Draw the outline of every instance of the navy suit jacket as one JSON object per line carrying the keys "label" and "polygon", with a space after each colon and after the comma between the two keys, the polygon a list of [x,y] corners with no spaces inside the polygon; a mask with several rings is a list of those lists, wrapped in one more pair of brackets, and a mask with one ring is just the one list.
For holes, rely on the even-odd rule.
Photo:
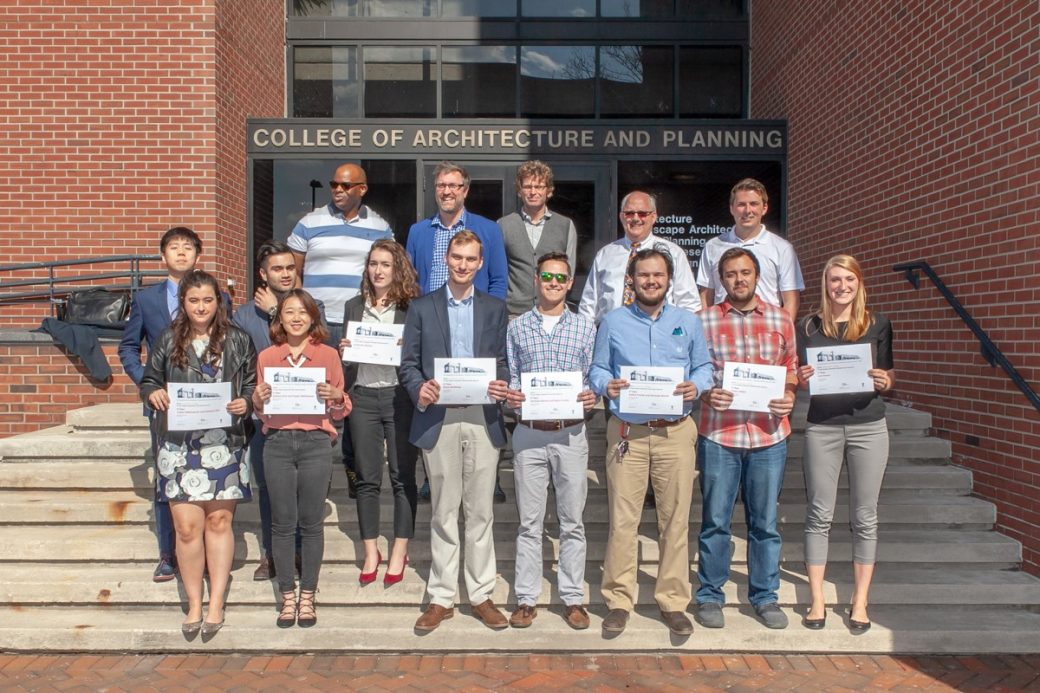
{"label": "navy suit jacket", "polygon": [[[150,352],[154,342],[159,336],[172,322],[167,302],[166,293],[167,279],[158,283],[141,289],[135,293],[125,328],[118,349],[118,355],[124,370],[134,383],[139,385],[144,375],[144,368],[141,362],[142,340]],[[231,303],[228,294],[221,292],[230,318]]]}
{"label": "navy suit jacket", "polygon": [[[450,325],[447,312],[447,289],[443,288],[411,301],[405,321],[400,379],[415,404],[418,399],[419,391],[424,382],[435,378],[434,359],[451,357]],[[509,381],[509,374],[506,359],[506,330],[508,322],[506,305],[504,301],[474,289],[473,324],[474,341],[473,350],[474,358],[496,358],[496,379]],[[432,449],[437,443],[445,415],[445,406],[434,404],[421,411],[416,407],[413,417],[409,439],[412,444],[426,450]],[[495,447],[502,448],[507,443],[500,404],[483,405],[484,418],[490,439]]]}

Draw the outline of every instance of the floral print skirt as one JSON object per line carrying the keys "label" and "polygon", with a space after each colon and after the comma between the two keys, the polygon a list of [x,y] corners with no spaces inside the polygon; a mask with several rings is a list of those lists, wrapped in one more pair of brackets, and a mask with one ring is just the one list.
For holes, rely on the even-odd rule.
{"label": "floral print skirt", "polygon": [[156,497],[160,502],[177,501],[197,502],[216,500],[247,500],[251,498],[250,471],[244,447],[230,448],[225,430],[219,429],[191,432],[183,445],[171,442],[164,438],[160,442],[157,456]]}

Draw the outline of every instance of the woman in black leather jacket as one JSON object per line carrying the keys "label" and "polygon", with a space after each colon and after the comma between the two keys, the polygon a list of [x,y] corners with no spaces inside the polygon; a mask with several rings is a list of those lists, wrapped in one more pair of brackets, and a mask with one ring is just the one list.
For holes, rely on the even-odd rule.
{"label": "woman in black leather jacket", "polygon": [[[189,610],[181,629],[188,638],[202,631],[204,636],[216,633],[223,624],[224,601],[234,550],[234,541],[231,529],[236,502],[251,498],[248,461],[243,451],[251,435],[251,396],[256,384],[256,353],[249,335],[231,324],[214,276],[202,271],[195,271],[182,278],[178,292],[179,309],[170,327],[161,334],[149,355],[140,389],[141,398],[159,414],[156,492],[158,499],[169,502],[177,535],[176,552]],[[170,393],[180,399],[198,397],[189,384],[230,382],[230,399],[225,408],[232,422],[228,426],[190,430],[169,430]],[[205,620],[202,613],[203,575],[207,568],[210,580],[210,599]]]}

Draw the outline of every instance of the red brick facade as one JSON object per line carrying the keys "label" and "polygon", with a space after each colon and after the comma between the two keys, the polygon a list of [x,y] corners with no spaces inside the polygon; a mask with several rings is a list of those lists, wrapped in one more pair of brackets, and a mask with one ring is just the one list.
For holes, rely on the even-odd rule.
{"label": "red brick facade", "polygon": [[[0,264],[66,259],[105,254],[156,253],[158,236],[171,225],[189,225],[198,231],[204,240],[203,267],[243,284],[246,227],[244,118],[284,115],[284,3],[280,0],[245,2],[198,0],[167,2],[132,0],[86,0],[67,4],[31,0],[0,6],[0,58],[4,96],[0,112],[7,133],[0,143]],[[21,310],[4,308],[0,326],[36,324],[45,310],[35,304]]]}
{"label": "red brick facade", "polygon": [[988,2],[916,0],[895,3],[882,0],[837,3],[821,0],[752,2],[752,117],[788,119],[790,136],[788,232],[799,251],[809,287],[802,304],[819,304],[819,268],[832,253],[852,252],[866,265],[871,303],[893,319],[897,341],[898,398],[932,413],[938,433],[953,442],[954,462],[974,469],[976,493],[998,503],[1000,529],[1023,543],[1027,569],[1040,573],[1040,415],[1004,374],[986,363],[973,336],[926,278],[917,291],[890,267],[912,260],[927,260],[1035,390],[1040,388],[1040,290],[1036,286],[1040,265],[1040,8],[1035,0]]}

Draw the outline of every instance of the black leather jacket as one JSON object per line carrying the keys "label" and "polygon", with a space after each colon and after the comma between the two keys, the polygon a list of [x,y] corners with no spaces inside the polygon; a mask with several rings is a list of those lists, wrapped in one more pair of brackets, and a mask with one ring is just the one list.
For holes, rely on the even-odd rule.
{"label": "black leather jacket", "polygon": [[[256,352],[251,339],[246,332],[230,324],[227,329],[222,356],[223,372],[223,381],[232,383],[232,399],[243,398],[247,401],[247,412],[242,416],[233,416],[231,427],[225,429],[232,447],[243,447],[248,443],[253,431],[251,416],[253,408],[251,396],[256,386]],[[151,349],[140,386],[140,396],[147,406],[149,394],[160,389],[165,389],[170,382],[203,383],[200,362],[192,349],[188,348],[188,363],[186,368],[175,367],[170,358],[173,346],[173,332],[168,328],[161,333]],[[157,412],[160,435],[167,435],[166,412]],[[186,432],[170,432],[167,437],[171,442],[182,443]]]}

